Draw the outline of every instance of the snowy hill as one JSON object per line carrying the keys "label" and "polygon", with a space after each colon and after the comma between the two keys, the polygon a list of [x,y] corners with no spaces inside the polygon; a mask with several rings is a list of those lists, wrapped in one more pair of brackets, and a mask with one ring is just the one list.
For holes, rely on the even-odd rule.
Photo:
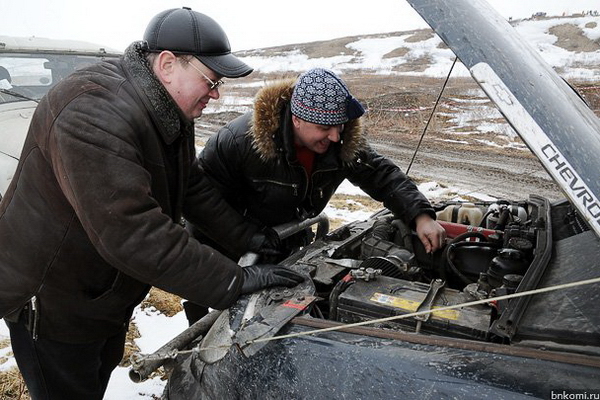
{"label": "snowy hill", "polygon": [[[267,74],[288,71],[302,71],[317,66],[331,69],[337,72],[349,73],[356,71],[379,74],[402,75],[412,75],[434,77],[445,77],[455,56],[429,28],[403,32],[348,37],[327,41],[304,43],[238,52],[248,64],[255,68],[255,72]],[[572,16],[522,20],[510,22],[520,35],[524,37],[557,72],[566,79],[575,80],[596,81],[600,80],[600,16]],[[454,71],[455,76],[467,76],[468,73],[464,67]]]}
{"label": "snowy hill", "polygon": [[[302,43],[244,51],[235,53],[255,69],[248,77],[228,81],[217,102],[211,102],[197,125],[201,135],[210,135],[230,119],[251,109],[254,96],[260,87],[272,80],[293,76],[313,67],[328,68],[338,73],[349,85],[354,95],[374,114],[393,111],[411,113],[417,121],[427,117],[443,81],[450,71],[455,56],[430,28],[409,31],[344,37],[332,40]],[[596,113],[600,114],[600,16],[548,17],[510,21],[513,27],[557,73],[572,84]],[[502,148],[527,149],[487,97],[471,78],[465,67],[458,62],[452,70],[453,85],[461,87],[446,92],[440,112],[452,119],[452,124],[445,127],[444,135],[455,134],[455,139],[469,146],[485,144]],[[395,122],[395,129],[416,131],[414,126],[397,126],[411,120],[404,118]],[[473,135],[467,140],[466,133],[485,134],[477,138]]]}

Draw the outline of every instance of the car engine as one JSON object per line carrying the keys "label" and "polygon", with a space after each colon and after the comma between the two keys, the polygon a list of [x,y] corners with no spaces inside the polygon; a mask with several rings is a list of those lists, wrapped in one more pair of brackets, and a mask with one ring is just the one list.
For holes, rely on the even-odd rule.
{"label": "car engine", "polygon": [[[549,206],[543,198],[535,198],[526,202],[501,201],[476,203],[447,203],[435,206],[438,221],[447,232],[446,242],[441,250],[429,255],[413,230],[386,210],[381,211],[368,220],[349,224],[330,233],[309,247],[310,251],[299,253],[286,261],[309,270],[319,299],[311,312],[312,316],[348,323],[386,319],[384,322],[374,322],[373,327],[489,341],[505,341],[511,337],[511,326],[523,305],[513,300],[494,300],[493,298],[534,287],[545,268],[551,240],[547,230]],[[438,308],[457,305],[490,298],[489,302],[466,307],[434,311]],[[387,319],[393,317],[428,310],[432,312],[407,318]]]}

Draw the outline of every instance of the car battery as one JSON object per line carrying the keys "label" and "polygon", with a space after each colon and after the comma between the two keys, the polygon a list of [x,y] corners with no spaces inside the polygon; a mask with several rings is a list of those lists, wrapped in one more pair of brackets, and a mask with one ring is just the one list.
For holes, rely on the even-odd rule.
{"label": "car battery", "polygon": [[[352,323],[412,313],[417,311],[433,287],[425,283],[408,281],[379,275],[376,279],[367,281],[357,280],[339,295],[337,303],[337,319],[344,323]],[[473,298],[460,291],[442,286],[436,292],[431,301],[431,294],[428,299],[429,308],[434,310],[425,320],[419,321],[412,317],[376,323],[372,326],[412,332],[419,331],[425,333],[429,333],[461,338],[484,339],[488,336],[488,332],[491,322],[492,311],[491,307],[485,304],[446,310],[434,311],[438,308],[470,302]]]}

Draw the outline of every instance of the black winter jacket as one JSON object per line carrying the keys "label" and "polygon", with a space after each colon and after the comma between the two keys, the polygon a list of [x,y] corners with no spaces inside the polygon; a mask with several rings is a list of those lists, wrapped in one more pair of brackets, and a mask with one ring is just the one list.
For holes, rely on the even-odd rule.
{"label": "black winter jacket", "polygon": [[418,214],[427,213],[435,219],[435,213],[428,201],[409,178],[390,160],[378,154],[368,146],[359,119],[350,121],[345,125],[340,142],[331,144],[326,154],[316,155],[310,180],[296,157],[294,145],[289,104],[295,81],[289,80],[270,85],[261,89],[255,99],[254,110],[232,121],[209,139],[200,155],[201,165],[230,204],[242,214],[267,226],[272,226],[291,221],[317,215],[322,211],[342,181],[346,179],[358,186],[374,199],[380,201],[398,217],[410,225]]}
{"label": "black winter jacket", "polygon": [[242,269],[220,253],[192,239],[180,223],[182,216],[207,230],[240,253],[256,229],[224,202],[199,167],[195,153],[193,124],[182,117],[179,108],[150,70],[138,43],[133,43],[120,60],[100,63],[75,73],[58,84],[41,101],[34,115],[16,173],[0,206],[0,316],[12,315],[35,295],[40,302],[39,336],[66,342],[85,342],[105,338],[116,333],[126,325],[133,309],[153,285],[201,304],[220,309],[230,306],[239,296],[242,282]]}

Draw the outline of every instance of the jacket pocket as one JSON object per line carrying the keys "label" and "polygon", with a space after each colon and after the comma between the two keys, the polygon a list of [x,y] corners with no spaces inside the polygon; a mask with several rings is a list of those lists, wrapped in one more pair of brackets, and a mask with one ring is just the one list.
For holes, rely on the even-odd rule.
{"label": "jacket pocket", "polygon": [[98,296],[91,299],[91,306],[104,308],[107,307],[129,307],[134,303],[142,300],[150,287],[150,286],[131,277],[119,271],[118,271],[110,287]]}
{"label": "jacket pocket", "polygon": [[123,275],[120,271],[116,270],[116,273],[110,285],[106,287],[103,291],[94,296],[92,296],[91,301],[100,301],[104,300],[112,295],[113,293],[118,292],[123,285],[123,279],[124,281]]}

